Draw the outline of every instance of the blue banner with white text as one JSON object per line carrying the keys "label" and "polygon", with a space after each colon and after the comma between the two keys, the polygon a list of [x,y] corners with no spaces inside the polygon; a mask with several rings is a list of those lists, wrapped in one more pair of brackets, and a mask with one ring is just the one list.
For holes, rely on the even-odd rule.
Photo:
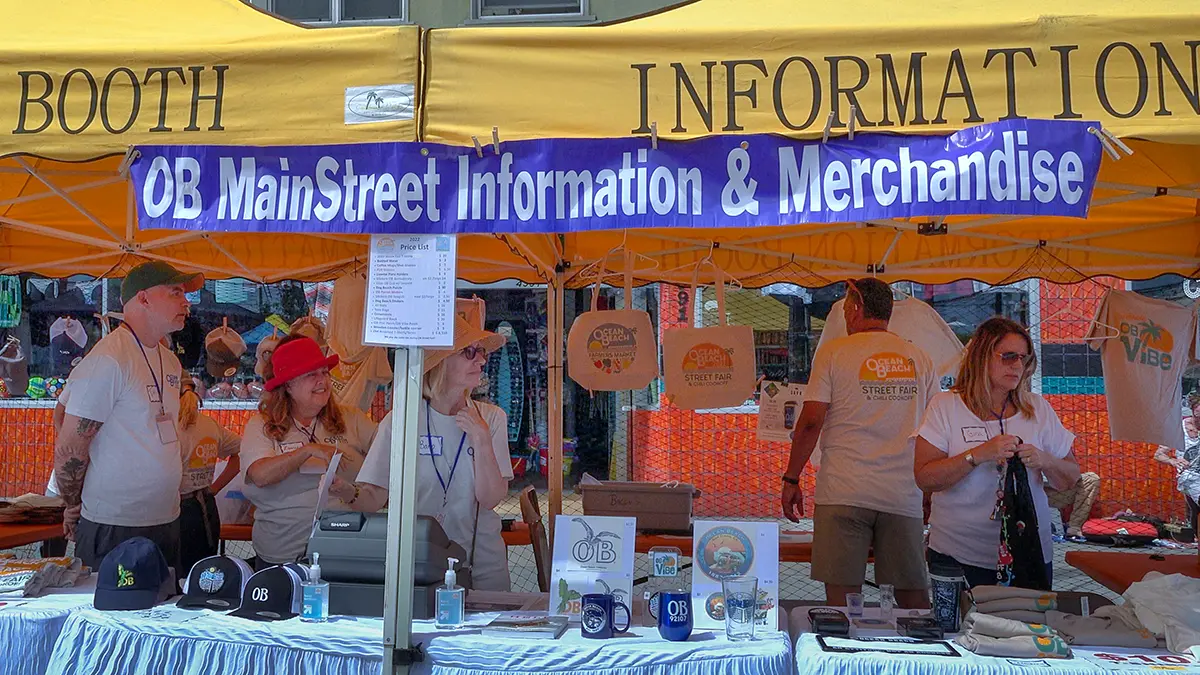
{"label": "blue banner with white text", "polygon": [[714,228],[871,221],[897,218],[984,215],[1085,217],[1101,163],[1102,143],[1088,129],[1096,123],[1023,119],[981,125],[946,135],[917,136],[871,133],[822,141],[798,141],[775,135],[714,136],[679,142],[661,140],[653,150],[649,138],[528,140],[501,143],[498,155],[490,144],[482,149],[417,142],[316,146],[246,147],[212,146],[141,146],[131,169],[135,183],[140,227],[216,231],[415,233],[573,232],[630,228]]}

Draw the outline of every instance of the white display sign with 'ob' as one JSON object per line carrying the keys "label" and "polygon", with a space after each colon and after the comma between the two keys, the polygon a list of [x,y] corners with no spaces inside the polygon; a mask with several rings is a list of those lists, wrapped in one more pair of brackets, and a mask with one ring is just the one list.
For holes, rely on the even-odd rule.
{"label": "white display sign with 'ob'", "polygon": [[557,515],[555,523],[555,535],[551,577],[550,613],[579,618],[582,595],[590,593],[614,594],[616,600],[629,606],[632,596],[636,518],[591,516]]}

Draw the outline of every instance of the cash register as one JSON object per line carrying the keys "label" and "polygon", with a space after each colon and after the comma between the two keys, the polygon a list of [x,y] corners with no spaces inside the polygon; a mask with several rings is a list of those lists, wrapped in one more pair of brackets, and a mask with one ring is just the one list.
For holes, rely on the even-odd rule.
{"label": "cash register", "polygon": [[[308,554],[319,553],[322,578],[330,584],[329,614],[381,617],[383,613],[385,564],[387,545],[387,513],[327,512],[321,515],[308,544]],[[418,515],[415,522],[414,555],[413,619],[431,619],[435,612],[435,588],[443,582],[449,557],[464,561],[468,557],[463,547],[449,539],[435,518]],[[467,589],[472,589],[470,567],[461,561],[456,569],[458,584]]]}

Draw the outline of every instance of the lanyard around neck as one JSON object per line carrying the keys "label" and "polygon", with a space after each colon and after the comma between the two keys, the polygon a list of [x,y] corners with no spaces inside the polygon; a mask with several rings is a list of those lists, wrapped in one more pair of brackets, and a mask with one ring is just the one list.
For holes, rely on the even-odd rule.
{"label": "lanyard around neck", "polygon": [[432,431],[431,416],[431,404],[426,400],[427,434],[427,442],[429,450],[431,462],[435,470],[439,483],[443,490],[445,504],[448,499],[448,489],[452,484],[455,473],[464,448],[467,434],[463,431],[455,458],[453,462],[447,480],[443,478],[434,456],[431,429]]}
{"label": "lanyard around neck", "polygon": [[[134,330],[126,323],[122,323],[134,337],[152,378],[153,383],[159,397],[160,409],[160,414],[165,415],[165,400],[163,396],[163,388],[149,361],[145,348]],[[162,350],[158,349],[160,364],[159,372],[162,373],[164,369],[163,362]]]}

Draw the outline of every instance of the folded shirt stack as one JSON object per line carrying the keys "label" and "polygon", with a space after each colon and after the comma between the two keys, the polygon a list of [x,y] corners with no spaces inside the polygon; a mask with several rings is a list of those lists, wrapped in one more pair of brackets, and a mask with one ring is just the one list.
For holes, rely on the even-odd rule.
{"label": "folded shirt stack", "polygon": [[955,639],[958,644],[978,655],[1013,658],[1051,658],[1060,659],[1071,658],[1070,646],[1047,624],[1031,624],[972,611],[965,618],[962,626],[963,632]]}
{"label": "folded shirt stack", "polygon": [[1057,595],[1053,592],[1002,586],[977,586],[971,592],[976,612],[1029,624],[1043,624],[1047,622],[1046,612],[1058,609]]}

